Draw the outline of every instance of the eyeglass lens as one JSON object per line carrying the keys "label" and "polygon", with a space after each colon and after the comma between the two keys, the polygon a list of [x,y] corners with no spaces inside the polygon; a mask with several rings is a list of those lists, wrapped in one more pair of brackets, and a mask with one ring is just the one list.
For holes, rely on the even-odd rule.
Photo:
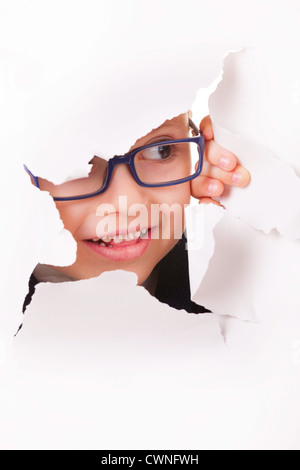
{"label": "eyeglass lens", "polygon": [[[143,184],[157,184],[172,183],[182,179],[190,177],[194,175],[196,171],[196,165],[199,160],[199,148],[197,142],[186,142],[182,143],[173,143],[165,145],[154,145],[138,152],[134,158],[134,166],[138,177]],[[108,161],[99,157],[95,157],[90,161],[91,169],[89,175],[85,178],[76,179],[59,185],[50,184],[44,180],[40,179],[40,189],[49,191],[53,197],[73,197],[92,194],[100,191],[103,186],[107,174],[108,166]]]}

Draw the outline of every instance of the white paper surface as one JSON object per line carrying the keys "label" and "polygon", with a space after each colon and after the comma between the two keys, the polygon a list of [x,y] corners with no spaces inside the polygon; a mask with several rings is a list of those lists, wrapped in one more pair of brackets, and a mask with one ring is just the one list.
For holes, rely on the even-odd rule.
{"label": "white paper surface", "polygon": [[[278,158],[292,165],[299,176],[300,172],[299,162],[300,126],[299,118],[300,104],[300,66],[298,41],[291,40],[292,30],[287,30],[284,37],[279,34],[272,38],[272,45],[264,41],[257,47],[247,48],[237,54],[229,54],[224,61],[223,78],[216,91],[211,96],[209,100],[209,109],[215,124],[243,137],[245,141],[250,142],[270,151]],[[288,46],[284,43],[286,39]]]}
{"label": "white paper surface", "polygon": [[[205,305],[215,313],[223,316],[236,317],[243,320],[260,322],[269,310],[275,307],[274,314],[280,316],[284,303],[299,305],[298,280],[300,276],[299,264],[300,204],[300,179],[291,165],[286,162],[282,139],[270,140],[276,130],[272,125],[279,120],[274,118],[266,129],[261,123],[275,107],[263,99],[271,78],[264,70],[269,67],[273,71],[272,86],[266,96],[275,102],[288,71],[280,75],[280,53],[284,52],[279,50],[276,65],[271,54],[269,62],[265,50],[251,48],[227,56],[224,62],[223,78],[210,98],[209,105],[217,142],[237,155],[239,162],[251,172],[251,183],[246,189],[231,188],[226,190],[219,202],[227,209],[213,206],[193,208],[189,215],[187,233],[194,214],[203,225],[204,236],[198,248],[194,247],[189,253],[192,299],[198,303]],[[295,103],[291,100],[283,106],[276,105],[276,112],[280,114],[280,120],[287,121],[297,127],[300,121],[295,112]],[[293,144],[294,153],[288,160],[297,166],[299,148]],[[266,60],[266,67],[260,68],[262,57]],[[271,307],[268,303],[272,298],[277,300]],[[252,79],[257,76],[257,83]],[[295,67],[291,62],[290,69]],[[276,81],[277,74],[280,78]]]}
{"label": "white paper surface", "polygon": [[[276,316],[276,299],[267,299],[269,309],[260,324],[246,323],[233,319],[226,326],[227,345],[220,338],[220,328],[215,315],[187,315],[159,303],[142,289],[135,286],[135,276],[123,272],[106,273],[98,279],[76,283],[40,285],[25,319],[24,328],[16,338],[13,351],[9,353],[6,367],[2,367],[1,408],[1,444],[7,448],[52,448],[117,449],[122,444],[123,449],[164,448],[163,444],[172,449],[183,449],[189,446],[199,449],[273,448],[299,448],[299,367],[297,343],[299,322],[298,315],[290,316],[289,310],[296,312],[297,304],[283,304],[285,315]],[[61,307],[66,295],[70,300],[70,308]],[[94,301],[95,288],[98,292],[99,306]],[[49,297],[48,305],[43,302],[48,291]]]}
{"label": "white paper surface", "polygon": [[[214,124],[215,140],[221,145],[236,154],[241,164],[247,168],[252,176],[251,184],[241,192],[235,188],[228,190],[221,199],[221,203],[233,214],[241,218],[254,228],[268,233],[275,229],[284,236],[291,239],[300,239],[300,179],[295,172],[298,167],[300,152],[298,143],[300,121],[299,116],[300,106],[295,104],[292,99],[279,105],[277,97],[282,98],[282,88],[288,88],[290,78],[284,82],[287,72],[280,74],[282,66],[278,53],[276,68],[272,54],[267,62],[274,75],[267,74],[265,67],[261,69],[262,58],[269,58],[265,51],[254,49],[249,49],[227,56],[224,62],[223,79],[209,100],[210,113]],[[290,132],[294,131],[292,140],[287,134],[279,135],[274,124],[280,122],[286,121],[291,125]],[[285,161],[287,147],[290,153],[288,161],[294,164],[295,169]],[[294,62],[289,63],[289,70],[294,69]],[[267,118],[272,113],[272,120]],[[230,113],[226,112],[230,105]],[[285,122],[283,129],[287,128]],[[279,80],[274,79],[279,76]]]}

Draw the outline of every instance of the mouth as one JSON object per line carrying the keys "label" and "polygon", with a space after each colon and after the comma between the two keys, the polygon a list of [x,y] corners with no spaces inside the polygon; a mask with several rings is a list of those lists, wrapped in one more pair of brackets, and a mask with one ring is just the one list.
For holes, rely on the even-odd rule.
{"label": "mouth", "polygon": [[134,232],[115,235],[111,237],[109,236],[105,236],[101,239],[96,238],[88,240],[84,240],[84,243],[97,254],[113,261],[126,261],[138,258],[144,254],[150,244],[151,238],[152,228]]}

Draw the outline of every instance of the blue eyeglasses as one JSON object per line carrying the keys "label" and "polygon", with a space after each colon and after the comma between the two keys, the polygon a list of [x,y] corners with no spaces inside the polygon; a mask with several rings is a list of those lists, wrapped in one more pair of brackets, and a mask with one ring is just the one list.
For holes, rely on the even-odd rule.
{"label": "blue eyeglasses", "polygon": [[122,164],[128,165],[135,180],[141,187],[154,188],[172,186],[190,181],[199,176],[202,170],[205,143],[203,137],[193,122],[189,119],[189,124],[193,132],[193,137],[183,139],[159,141],[137,148],[126,154],[106,160],[96,156],[89,162],[92,166],[88,177],[74,180],[58,185],[51,184],[33,175],[28,168],[24,165],[25,170],[30,176],[34,185],[42,190],[49,191],[54,200],[59,202],[80,200],[95,197],[105,192],[109,185],[116,166]]}

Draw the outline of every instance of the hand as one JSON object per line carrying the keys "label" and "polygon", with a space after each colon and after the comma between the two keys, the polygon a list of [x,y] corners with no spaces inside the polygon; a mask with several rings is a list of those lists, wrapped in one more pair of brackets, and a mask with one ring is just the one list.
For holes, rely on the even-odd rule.
{"label": "hand", "polygon": [[204,156],[203,169],[201,173],[198,177],[191,181],[191,189],[193,197],[199,199],[199,203],[211,203],[220,204],[212,198],[222,196],[226,185],[244,188],[249,184],[251,179],[250,174],[247,170],[238,163],[238,159],[234,154],[217,144],[214,140],[214,134],[210,117],[206,116],[201,122],[200,129],[205,138],[205,152]]}

